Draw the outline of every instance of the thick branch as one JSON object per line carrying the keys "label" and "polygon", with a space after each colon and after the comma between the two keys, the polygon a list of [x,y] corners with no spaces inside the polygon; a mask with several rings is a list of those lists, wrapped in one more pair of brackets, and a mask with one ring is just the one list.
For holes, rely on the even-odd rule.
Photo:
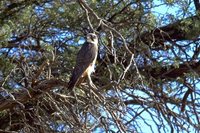
{"label": "thick branch", "polygon": [[154,44],[154,46],[161,46],[165,43],[164,42],[170,41],[174,41],[191,40],[196,39],[200,34],[200,18],[197,14],[196,16],[189,17],[185,19],[180,20],[176,22],[159,28],[155,28],[155,29],[149,32],[144,33],[137,39],[142,41],[146,44],[150,45]]}
{"label": "thick branch", "polygon": [[156,79],[176,79],[176,78],[184,76],[186,74],[191,72],[195,72],[196,74],[200,74],[200,62],[193,62],[187,63],[189,62],[181,64],[180,63],[179,67],[172,66],[174,65],[158,68],[153,68],[151,69],[150,67],[143,69],[139,69],[142,71],[144,70],[146,72],[144,73],[149,73],[150,75],[151,76]]}
{"label": "thick branch", "polygon": [[37,85],[38,86],[33,87],[33,89],[22,90],[18,92],[13,93],[12,96],[9,96],[5,98],[0,98],[0,111],[2,111],[6,109],[10,109],[17,105],[19,105],[23,106],[23,104],[27,102],[27,101],[35,98],[39,96],[45,92],[49,91],[50,90],[54,87],[62,86],[67,87],[67,83],[66,83],[63,81],[56,79],[49,79],[51,80],[40,81],[42,82]]}
{"label": "thick branch", "polygon": [[187,104],[187,99],[190,94],[194,91],[193,87],[188,83],[185,83],[185,86],[189,88],[188,89],[184,95],[183,100],[182,98],[182,102],[181,111],[184,112],[186,104]]}
{"label": "thick branch", "polygon": [[198,0],[194,0],[194,4],[197,11],[200,11],[200,1]]}

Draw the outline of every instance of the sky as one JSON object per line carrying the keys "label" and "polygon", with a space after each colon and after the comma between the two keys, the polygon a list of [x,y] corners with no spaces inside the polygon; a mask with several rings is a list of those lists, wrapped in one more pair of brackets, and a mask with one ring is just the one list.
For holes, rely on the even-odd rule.
{"label": "sky", "polygon": [[[178,13],[178,17],[174,18],[177,19],[181,19],[195,14],[195,10],[193,2],[188,8],[188,15],[187,13],[184,17],[182,14],[182,12],[180,12],[181,5],[171,5],[167,6],[164,4],[163,3],[164,0],[154,0],[154,4],[157,5],[156,7],[151,10],[154,15],[159,18],[163,20],[164,21],[160,23],[160,26],[166,25],[171,22],[168,21],[166,16],[166,19],[165,16],[170,15],[177,16]],[[154,122],[153,122],[149,113],[144,112],[144,113],[141,114],[146,118],[146,122],[148,122],[152,127],[152,131],[153,129],[154,133],[163,133],[164,131],[160,129],[157,129],[157,127]],[[141,133],[149,133],[151,131],[150,127],[147,126],[147,123],[146,125],[142,119],[140,122],[140,123],[143,128],[142,129],[143,132]],[[190,128],[190,131],[191,133],[194,132],[192,128]],[[174,133],[179,133],[179,131],[174,131]],[[176,111],[180,112],[180,110],[176,109]],[[169,128],[167,132],[170,132],[170,130]],[[196,87],[200,88],[199,85]],[[139,95],[142,93],[138,92]],[[159,121],[155,121],[158,123],[159,123]],[[187,132],[183,132],[181,133],[185,133]],[[168,125],[167,122],[166,125]],[[159,5],[161,6],[158,6]]]}

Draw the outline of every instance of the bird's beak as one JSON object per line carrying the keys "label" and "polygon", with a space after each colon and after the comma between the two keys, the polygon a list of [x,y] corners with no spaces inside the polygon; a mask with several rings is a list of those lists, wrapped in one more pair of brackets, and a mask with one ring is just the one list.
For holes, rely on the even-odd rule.
{"label": "bird's beak", "polygon": [[95,36],[91,36],[92,41],[96,40],[95,39]]}

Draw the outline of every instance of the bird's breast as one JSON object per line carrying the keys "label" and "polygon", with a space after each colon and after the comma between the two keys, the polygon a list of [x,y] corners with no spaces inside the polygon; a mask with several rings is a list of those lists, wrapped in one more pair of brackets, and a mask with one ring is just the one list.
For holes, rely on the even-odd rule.
{"label": "bird's breast", "polygon": [[82,77],[84,77],[88,75],[92,75],[90,74],[93,73],[95,71],[94,67],[95,69],[95,64],[91,63],[82,75]]}

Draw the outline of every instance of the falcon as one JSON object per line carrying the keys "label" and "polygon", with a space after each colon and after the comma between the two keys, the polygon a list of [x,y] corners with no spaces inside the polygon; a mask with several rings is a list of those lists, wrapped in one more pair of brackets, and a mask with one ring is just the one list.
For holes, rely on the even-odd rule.
{"label": "falcon", "polygon": [[71,90],[77,85],[79,84],[87,77],[89,81],[89,85],[93,85],[90,75],[94,72],[95,63],[97,58],[98,50],[98,39],[96,35],[97,34],[92,33],[88,33],[90,34],[87,34],[86,41],[83,45],[79,51],[77,55],[76,62],[76,64],[73,70],[72,75],[68,84],[68,89]]}

